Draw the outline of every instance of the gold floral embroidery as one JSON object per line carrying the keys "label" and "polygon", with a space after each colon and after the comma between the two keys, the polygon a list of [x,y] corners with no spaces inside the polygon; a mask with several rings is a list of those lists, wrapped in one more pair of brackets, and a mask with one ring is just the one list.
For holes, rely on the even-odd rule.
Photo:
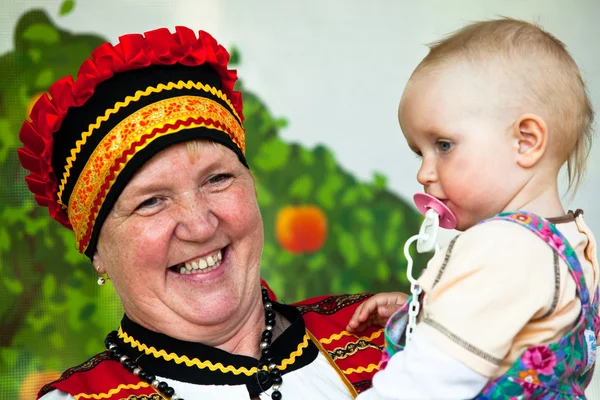
{"label": "gold floral embroidery", "polygon": [[79,176],[69,200],[68,214],[81,252],[86,250],[95,220],[107,193],[119,174],[135,153],[145,147],[156,138],[189,128],[202,127],[219,130],[226,133],[243,153],[245,149],[245,137],[243,128],[230,112],[220,104],[208,98],[196,96],[180,96],[159,101],[140,109],[123,120],[105,136],[93,152]]}
{"label": "gold floral embroidery", "polygon": [[383,346],[379,346],[362,339],[355,342],[351,342],[347,343],[344,347],[338,347],[328,352],[333,360],[344,359],[357,353],[358,351],[370,348],[380,351],[383,349]]}

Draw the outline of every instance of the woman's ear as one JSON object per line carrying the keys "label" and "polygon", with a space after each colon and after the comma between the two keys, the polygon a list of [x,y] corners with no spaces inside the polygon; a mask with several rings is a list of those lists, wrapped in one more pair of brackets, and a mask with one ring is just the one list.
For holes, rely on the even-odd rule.
{"label": "woman's ear", "polygon": [[93,256],[92,260],[94,267],[98,273],[99,274],[101,275],[106,273],[106,271],[102,265],[101,258],[97,251],[96,251]]}
{"label": "woman's ear", "polygon": [[517,164],[525,168],[530,168],[536,165],[546,152],[548,141],[548,131],[547,126],[544,120],[535,114],[524,114],[518,118],[513,127],[513,136],[516,140],[518,144]]}

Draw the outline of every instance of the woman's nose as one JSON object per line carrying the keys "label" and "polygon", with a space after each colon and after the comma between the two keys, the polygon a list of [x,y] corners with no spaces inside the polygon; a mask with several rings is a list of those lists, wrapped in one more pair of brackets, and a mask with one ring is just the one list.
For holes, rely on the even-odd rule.
{"label": "woman's nose", "polygon": [[212,211],[209,203],[199,191],[194,193],[188,193],[180,199],[178,206],[178,211],[176,217],[178,219],[175,231],[175,235],[180,239],[186,241],[192,241],[199,242],[209,240],[214,234],[218,226],[219,221],[216,215]]}

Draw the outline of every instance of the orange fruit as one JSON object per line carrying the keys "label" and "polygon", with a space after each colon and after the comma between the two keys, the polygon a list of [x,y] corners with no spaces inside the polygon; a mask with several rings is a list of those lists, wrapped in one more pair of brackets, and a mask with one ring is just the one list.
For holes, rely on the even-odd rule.
{"label": "orange fruit", "polygon": [[276,237],[280,245],[285,249],[290,252],[298,254],[315,252],[321,248],[326,240],[327,228],[327,219],[320,207],[313,205],[306,205],[302,206],[288,206],[281,209],[276,218]]}

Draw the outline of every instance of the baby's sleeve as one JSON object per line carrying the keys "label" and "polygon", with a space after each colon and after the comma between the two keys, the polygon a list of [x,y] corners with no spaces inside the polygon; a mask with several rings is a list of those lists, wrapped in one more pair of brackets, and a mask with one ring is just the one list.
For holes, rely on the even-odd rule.
{"label": "baby's sleeve", "polygon": [[428,272],[420,280],[426,293],[423,315],[414,332],[454,358],[484,376],[492,377],[508,353],[515,337],[530,320],[543,317],[549,312],[555,292],[554,256],[550,247],[532,232],[512,222],[492,221],[472,228],[460,235],[441,259],[445,260],[439,271]]}

